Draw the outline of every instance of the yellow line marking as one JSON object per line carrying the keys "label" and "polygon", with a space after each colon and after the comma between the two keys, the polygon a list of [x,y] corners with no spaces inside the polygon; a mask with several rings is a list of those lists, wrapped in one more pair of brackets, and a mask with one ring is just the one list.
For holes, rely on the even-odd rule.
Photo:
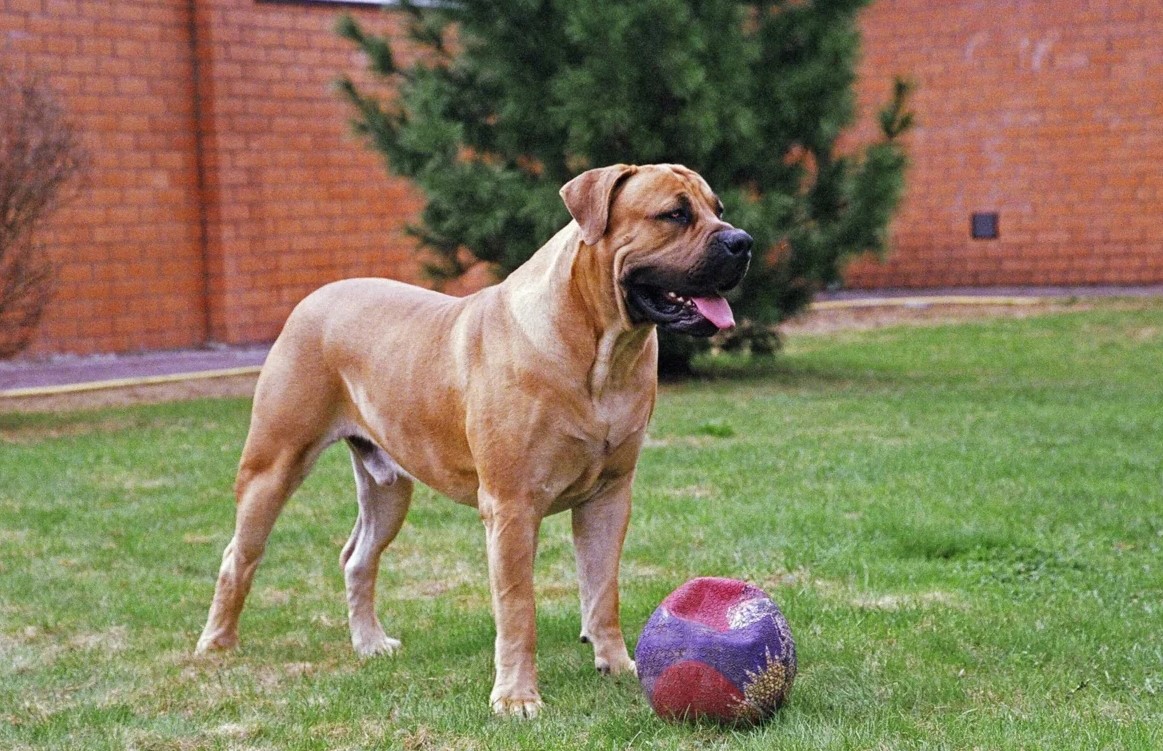
{"label": "yellow line marking", "polygon": [[243,367],[186,373],[179,373],[164,375],[117,379],[41,387],[34,387],[0,390],[0,398],[13,398],[50,396],[99,390],[136,387],[180,382],[184,381],[255,375],[259,373],[261,366],[247,366]]}

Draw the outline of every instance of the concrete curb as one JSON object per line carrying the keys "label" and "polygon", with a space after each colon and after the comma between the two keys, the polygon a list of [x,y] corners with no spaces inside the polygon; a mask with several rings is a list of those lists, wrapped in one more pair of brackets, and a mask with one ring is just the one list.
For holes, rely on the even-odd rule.
{"label": "concrete curb", "polygon": [[195,380],[222,378],[238,376],[256,375],[261,371],[261,366],[243,367],[169,374],[168,375],[113,379],[40,387],[28,387],[0,390],[0,399],[11,398],[23,398],[60,395],[110,389],[129,388]]}
{"label": "concrete curb", "polygon": [[929,296],[911,296],[876,298],[859,298],[822,300],[814,302],[809,306],[809,311],[820,310],[854,309],[886,307],[901,307],[920,308],[938,305],[965,306],[1026,306],[1050,303],[1054,298],[1047,297],[1027,296],[927,295]]}

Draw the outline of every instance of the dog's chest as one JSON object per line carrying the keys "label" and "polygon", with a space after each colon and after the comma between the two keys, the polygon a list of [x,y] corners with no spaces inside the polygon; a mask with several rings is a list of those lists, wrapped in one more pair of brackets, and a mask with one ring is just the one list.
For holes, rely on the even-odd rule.
{"label": "dog's chest", "polygon": [[651,400],[649,396],[637,391],[624,390],[605,395],[593,402],[593,429],[591,434],[596,438],[600,438],[600,443],[596,442],[594,448],[599,450],[600,454],[609,456],[625,443],[628,438],[645,430],[651,411]]}
{"label": "dog's chest", "polygon": [[597,494],[611,481],[631,473],[636,463],[651,411],[651,402],[647,395],[645,403],[641,395],[596,400],[583,431],[579,431],[583,437],[580,452],[575,453],[577,475],[558,496],[552,511],[561,510],[585,501]]}

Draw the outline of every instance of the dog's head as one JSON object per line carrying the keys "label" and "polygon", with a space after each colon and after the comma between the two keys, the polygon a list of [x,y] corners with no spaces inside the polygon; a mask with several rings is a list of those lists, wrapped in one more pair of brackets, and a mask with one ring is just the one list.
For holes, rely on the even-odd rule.
{"label": "dog's head", "polygon": [[665,330],[706,337],[734,325],[733,313],[723,294],[740,284],[750,264],[752,237],[722,220],[722,204],[700,175],[680,165],[614,166],[586,171],[561,188],[562,198],[579,227],[582,242],[594,248],[612,268],[619,310],[631,324],[656,324]]}

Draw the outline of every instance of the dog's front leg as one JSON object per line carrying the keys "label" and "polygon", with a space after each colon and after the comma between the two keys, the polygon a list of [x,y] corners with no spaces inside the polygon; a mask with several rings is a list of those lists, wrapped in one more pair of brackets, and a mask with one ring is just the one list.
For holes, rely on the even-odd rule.
{"label": "dog's front leg", "polygon": [[572,509],[572,525],[581,603],[582,625],[581,640],[593,644],[596,668],[602,673],[613,674],[635,671],[635,664],[629,657],[620,625],[618,572],[622,548],[630,517],[632,475],[627,475],[602,490],[594,499]]}
{"label": "dog's front leg", "polygon": [[495,714],[530,718],[537,715],[542,706],[538,689],[535,657],[536,633],[533,572],[540,518],[531,502],[525,499],[502,499],[494,497],[482,488],[478,496],[480,514],[485,527],[491,594],[497,633],[495,645],[495,682],[489,699]]}

